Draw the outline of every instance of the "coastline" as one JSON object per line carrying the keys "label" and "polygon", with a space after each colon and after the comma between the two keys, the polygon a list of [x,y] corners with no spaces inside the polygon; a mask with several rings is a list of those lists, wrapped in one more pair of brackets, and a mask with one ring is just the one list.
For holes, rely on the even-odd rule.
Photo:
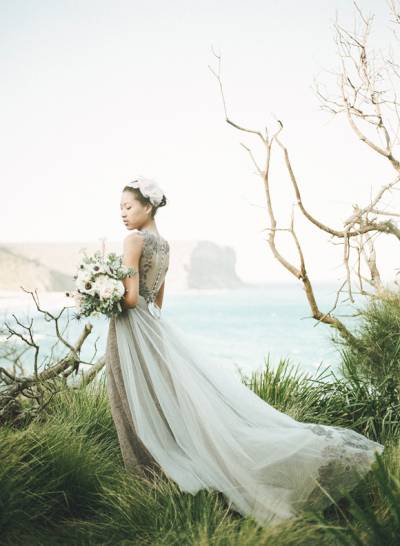
{"label": "coastline", "polygon": [[[3,312],[8,309],[13,310],[19,309],[35,310],[36,306],[31,295],[23,290],[16,291],[0,290],[0,311]],[[71,299],[65,295],[65,291],[44,291],[38,290],[37,293],[41,307],[48,309],[62,307],[71,307]],[[208,295],[219,294],[233,291],[236,289],[223,289],[219,288],[213,289],[188,289],[176,288],[170,287],[166,293],[165,297],[176,295]],[[248,287],[257,287],[260,285],[248,285]]]}
{"label": "coastline", "polygon": [[[272,286],[282,285],[297,290],[298,284],[290,280],[285,282],[273,281],[258,283],[243,283],[243,285],[236,288],[188,288],[169,285],[165,292],[165,300],[172,296],[191,296],[214,295],[230,293],[234,293],[238,290],[258,290],[263,289],[267,290]],[[6,290],[0,289],[0,312],[4,313],[8,309],[11,311],[24,309],[29,310],[35,310],[36,306],[31,295],[23,290]],[[66,296],[64,291],[50,291],[38,290],[37,293],[41,306],[49,310],[62,307],[71,307],[71,299]],[[316,286],[335,286],[333,281],[314,282]]]}

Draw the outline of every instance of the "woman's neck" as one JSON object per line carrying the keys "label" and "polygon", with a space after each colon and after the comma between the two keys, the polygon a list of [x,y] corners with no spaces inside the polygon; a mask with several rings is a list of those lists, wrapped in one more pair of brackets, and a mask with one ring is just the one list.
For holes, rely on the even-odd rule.
{"label": "woman's neck", "polygon": [[159,234],[157,228],[156,224],[153,222],[154,223],[150,223],[143,226],[142,227],[141,229],[153,232],[157,234]]}

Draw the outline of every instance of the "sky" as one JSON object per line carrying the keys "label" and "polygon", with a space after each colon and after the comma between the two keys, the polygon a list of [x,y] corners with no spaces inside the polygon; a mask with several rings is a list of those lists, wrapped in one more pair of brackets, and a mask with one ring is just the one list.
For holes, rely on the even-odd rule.
{"label": "sky", "polygon": [[[0,0],[0,101],[1,189],[0,242],[87,241],[122,241],[127,232],[120,218],[121,188],[137,174],[155,179],[165,191],[168,203],[156,215],[157,230],[168,240],[208,240],[235,248],[238,274],[247,282],[289,281],[294,278],[275,260],[266,240],[269,221],[263,184],[241,142],[251,147],[262,164],[265,153],[253,136],[237,131],[226,123],[218,83],[210,69],[218,66],[213,50],[222,56],[222,77],[229,116],[239,124],[256,129],[268,128],[271,135],[277,128],[277,119],[283,121],[282,141],[287,146],[307,208],[323,222],[340,229],[355,203],[365,206],[371,193],[394,178],[389,164],[357,139],[343,116],[325,113],[313,88],[316,81],[332,94],[338,94],[335,73],[339,66],[334,26],[336,16],[343,27],[351,29],[357,17],[351,0],[306,0],[192,1],[80,0]],[[312,281],[344,279],[343,246],[331,243],[329,236],[308,223],[295,208],[295,223]],[[280,148],[274,145],[271,163],[272,194],[280,227],[288,227],[294,199]],[[387,2],[361,0],[357,3],[366,15],[375,14],[370,45],[384,51],[393,41]],[[390,279],[396,264],[396,242],[385,235],[377,241],[378,264]],[[298,264],[293,243],[284,231],[277,242],[281,253]],[[398,205],[388,199],[385,206],[392,208]]]}

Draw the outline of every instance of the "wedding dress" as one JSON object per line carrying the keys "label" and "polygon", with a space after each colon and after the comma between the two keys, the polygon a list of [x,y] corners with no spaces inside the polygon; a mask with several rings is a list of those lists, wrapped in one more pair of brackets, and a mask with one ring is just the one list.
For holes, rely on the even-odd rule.
{"label": "wedding dress", "polygon": [[274,524],[298,514],[302,508],[323,509],[355,486],[370,469],[377,453],[382,453],[383,446],[350,429],[340,427],[299,422],[268,404],[242,383],[238,376],[221,365],[217,358],[206,353],[197,341],[164,316],[154,300],[166,275],[169,264],[169,242],[150,230],[137,230],[145,240],[139,266],[139,300],[137,305],[110,319],[106,355],[107,387],[113,417],[126,469],[161,468],[164,474],[176,482],[182,491],[194,494],[203,488],[222,492],[232,508],[243,515],[250,515],[261,525]]}

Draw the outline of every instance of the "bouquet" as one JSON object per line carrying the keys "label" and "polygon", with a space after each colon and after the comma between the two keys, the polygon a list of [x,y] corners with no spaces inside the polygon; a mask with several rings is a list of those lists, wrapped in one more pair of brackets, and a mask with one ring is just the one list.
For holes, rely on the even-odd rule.
{"label": "bouquet", "polygon": [[122,280],[127,277],[133,277],[137,272],[133,268],[122,265],[122,257],[114,253],[104,254],[97,250],[91,257],[85,253],[81,263],[78,265],[77,272],[74,276],[76,287],[74,291],[66,292],[66,295],[73,298],[77,312],[76,317],[104,314],[110,317],[118,314],[122,312],[122,307],[121,302],[125,293],[125,287]]}

